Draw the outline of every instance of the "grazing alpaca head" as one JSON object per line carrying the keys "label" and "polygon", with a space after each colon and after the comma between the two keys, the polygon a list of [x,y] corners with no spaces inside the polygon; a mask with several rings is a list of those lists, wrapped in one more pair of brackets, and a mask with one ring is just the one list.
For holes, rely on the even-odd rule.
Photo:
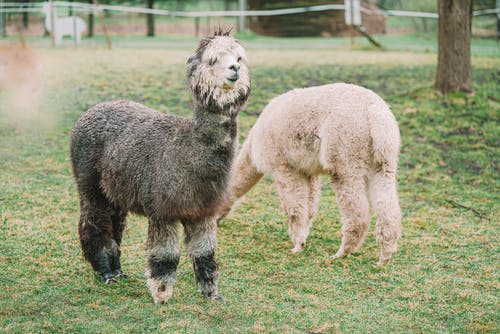
{"label": "grazing alpaca head", "polygon": [[220,28],[215,31],[214,35],[201,40],[199,46],[195,52],[188,60],[187,72],[189,84],[194,96],[197,105],[204,109],[208,109],[214,112],[234,114],[238,112],[245,103],[250,93],[250,80],[246,60],[245,51],[238,41],[229,36],[230,29],[224,30]]}

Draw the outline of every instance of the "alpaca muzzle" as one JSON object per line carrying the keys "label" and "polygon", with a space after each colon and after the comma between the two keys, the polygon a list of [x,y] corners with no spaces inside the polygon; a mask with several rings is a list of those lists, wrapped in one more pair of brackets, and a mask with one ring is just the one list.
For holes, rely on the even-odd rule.
{"label": "alpaca muzzle", "polygon": [[235,82],[239,79],[240,76],[238,72],[234,72],[233,75],[229,76],[226,77],[227,80],[234,83]]}

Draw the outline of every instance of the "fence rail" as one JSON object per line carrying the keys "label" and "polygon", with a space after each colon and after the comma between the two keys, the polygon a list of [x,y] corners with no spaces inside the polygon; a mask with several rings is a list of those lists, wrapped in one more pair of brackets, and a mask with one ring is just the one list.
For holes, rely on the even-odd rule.
{"label": "fence rail", "polygon": [[[86,3],[59,1],[53,1],[54,7],[72,7],[75,11],[90,12],[95,12],[104,10],[143,14],[148,14],[177,17],[247,17],[268,16],[287,15],[311,12],[317,12],[333,10],[345,10],[344,4],[329,4],[312,6],[268,10],[206,11],[176,11],[138,7],[121,6],[113,5],[94,5]],[[391,16],[438,19],[438,14],[433,12],[405,11],[399,10],[385,10],[379,9],[375,10],[363,8],[361,10],[368,14],[377,13],[386,16]],[[43,2],[34,3],[30,2],[6,2],[0,4],[0,12],[9,13],[38,12],[42,6]],[[500,8],[491,8],[493,9],[478,10],[473,12],[473,16],[500,14]]]}

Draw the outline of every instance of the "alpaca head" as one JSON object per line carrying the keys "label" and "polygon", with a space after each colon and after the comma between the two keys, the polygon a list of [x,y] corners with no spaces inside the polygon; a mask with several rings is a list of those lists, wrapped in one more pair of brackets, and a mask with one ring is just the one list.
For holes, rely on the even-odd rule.
{"label": "alpaca head", "polygon": [[230,29],[223,30],[219,28],[215,31],[214,35],[201,40],[199,46],[195,52],[188,60],[187,72],[189,84],[197,104],[204,108],[208,108],[215,111],[229,111],[231,113],[237,112],[245,103],[250,93],[250,80],[246,60],[245,50],[237,40],[229,36]]}

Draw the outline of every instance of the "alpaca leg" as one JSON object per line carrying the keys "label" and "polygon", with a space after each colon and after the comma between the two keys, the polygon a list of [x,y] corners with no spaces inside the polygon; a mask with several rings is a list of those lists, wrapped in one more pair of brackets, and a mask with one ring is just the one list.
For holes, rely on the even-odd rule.
{"label": "alpaca leg", "polygon": [[54,33],[55,45],[60,45],[62,42],[62,34],[59,32],[57,31]]}
{"label": "alpaca leg", "polygon": [[251,160],[251,156],[250,141],[247,140],[238,155],[233,168],[233,173],[231,181],[231,192],[230,197],[220,212],[217,219],[218,221],[224,218],[228,214],[236,200],[245,194],[262,178],[263,174],[259,172]]}
{"label": "alpaca leg", "polygon": [[288,223],[289,231],[294,247],[291,251],[296,254],[304,248],[310,227],[309,220],[310,216],[309,211],[310,202],[308,198],[310,194],[310,187],[308,178],[305,176],[290,170],[283,170],[279,171],[275,171],[273,175],[279,195],[281,203],[288,217]]}
{"label": "alpaca leg", "polygon": [[180,252],[178,241],[177,227],[175,223],[160,221],[155,221],[150,219],[148,231],[148,241],[147,248],[148,260],[146,274],[148,276],[147,283],[155,303],[166,303],[172,297],[174,284],[176,280],[176,270],[179,262]]}
{"label": "alpaca leg", "polygon": [[113,238],[117,245],[117,252],[110,256],[110,265],[112,273],[116,278],[126,278],[126,275],[122,272],[120,260],[121,252],[120,248],[122,239],[122,235],[124,230],[126,226],[126,217],[127,213],[119,209],[115,208],[114,212],[111,217],[112,224],[113,230]]}
{"label": "alpaca leg", "polygon": [[361,245],[365,238],[368,230],[370,218],[368,198],[367,197],[366,184],[363,177],[356,176],[347,178],[339,177],[332,178],[333,184],[341,215],[342,229],[342,236],[341,245],[338,251],[333,257],[336,258],[349,256],[353,252],[357,250]]}
{"label": "alpaca leg", "polygon": [[84,257],[89,261],[93,268],[104,282],[108,283],[116,281],[112,272],[110,262],[110,258],[114,256],[118,256],[118,246],[112,237],[112,223],[110,217],[110,204],[98,189],[94,189],[93,195],[87,195],[87,193],[80,192],[80,203],[81,211],[79,225],[79,235]]}
{"label": "alpaca leg", "polygon": [[310,228],[317,213],[320,199],[321,183],[320,177],[318,176],[314,176],[310,178],[310,182],[309,187],[310,187],[308,199],[309,208],[308,206],[309,211],[308,222]]}
{"label": "alpaca leg", "polygon": [[376,238],[381,247],[381,250],[378,265],[384,265],[389,262],[393,253],[397,250],[397,242],[401,235],[402,226],[401,225],[401,211],[398,198],[396,186],[396,181],[394,173],[386,173],[380,172],[372,176],[369,182],[369,186],[370,202],[377,217],[376,228]]}
{"label": "alpaca leg", "polygon": [[208,218],[207,220],[199,222],[191,221],[183,221],[185,232],[185,240],[187,252],[192,261],[195,274],[195,279],[203,295],[210,299],[217,300],[222,299],[218,294],[217,280],[218,278],[218,266],[215,260],[215,251],[217,244],[217,236],[216,238],[217,227],[216,220],[212,218]]}

